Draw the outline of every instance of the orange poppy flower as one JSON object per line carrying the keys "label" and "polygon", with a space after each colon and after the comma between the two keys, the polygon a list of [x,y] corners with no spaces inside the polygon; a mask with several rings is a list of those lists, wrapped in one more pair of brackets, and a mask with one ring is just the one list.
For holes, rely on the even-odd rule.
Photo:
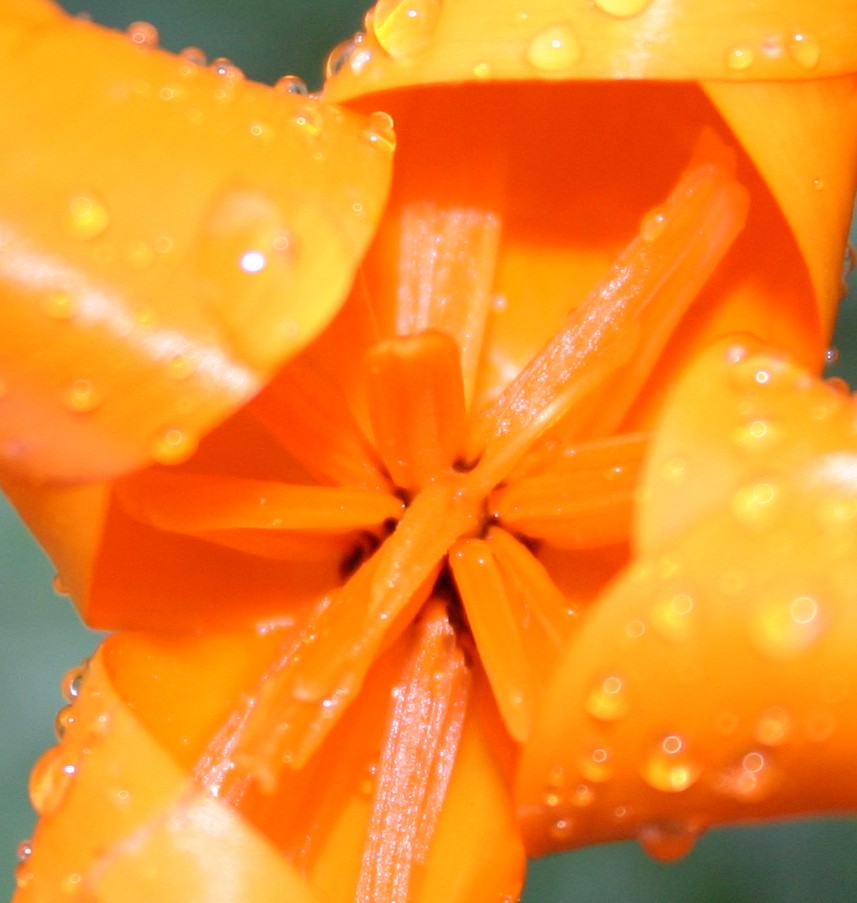
{"label": "orange poppy flower", "polygon": [[[120,630],[69,684],[62,742],[38,763],[30,790],[41,819],[15,901],[90,900],[515,900],[528,853],[633,835],[669,859],[710,823],[853,804],[852,773],[823,785],[809,779],[812,762],[841,766],[855,745],[843,723],[852,677],[846,661],[852,533],[849,402],[806,374],[820,367],[836,304],[854,176],[852,4],[735,4],[713,16],[694,3],[598,0],[593,4],[381,1],[360,36],[334,55],[325,101],[249,84],[225,61],[210,68],[64,17],[46,0],[0,3],[0,36],[13,63],[3,114],[19,141],[3,149],[2,361],[7,378],[0,442],[5,488],[57,563],[60,576],[88,624]],[[737,330],[790,353],[797,363],[737,345],[707,347]],[[721,681],[724,652],[737,646],[740,663]]]}

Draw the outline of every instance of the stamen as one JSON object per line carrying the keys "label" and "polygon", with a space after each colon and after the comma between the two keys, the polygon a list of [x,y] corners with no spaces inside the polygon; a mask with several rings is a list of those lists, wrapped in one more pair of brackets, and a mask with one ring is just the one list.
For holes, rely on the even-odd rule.
{"label": "stamen", "polygon": [[470,675],[454,630],[440,605],[434,602],[414,627],[414,647],[392,694],[366,844],[364,848],[356,896],[357,903],[408,903],[413,867],[425,862],[448,786],[465,718],[470,686]]}
{"label": "stamen", "polygon": [[[646,373],[677,323],[728,250],[743,225],[747,207],[747,193],[720,165],[708,164],[687,171],[660,211],[656,230],[644,221],[641,231],[619,257],[604,280],[570,316],[566,328],[552,339],[488,409],[478,416],[468,434],[466,452],[468,460],[479,462],[469,477],[486,491],[503,480],[538,438],[589,401],[590,395],[633,358],[635,371]],[[624,413],[631,399],[623,399],[614,413],[617,423]]]}
{"label": "stamen", "polygon": [[460,536],[471,534],[482,525],[482,505],[446,482],[432,482],[416,497],[393,533],[335,595],[328,598],[307,625],[298,650],[284,659],[276,674],[267,676],[257,708],[248,720],[242,745],[253,750],[254,757],[272,761],[300,768],[331,729],[360,688],[384,641],[404,628],[430,593],[441,563],[450,545]]}
{"label": "stamen", "polygon": [[630,534],[632,513],[646,437],[640,433],[587,444],[569,449],[551,459],[552,467],[537,474],[516,478],[489,495],[488,510],[507,527],[535,539],[544,539],[561,548],[590,548],[626,540]]}
{"label": "stamen", "polygon": [[453,339],[444,333],[428,332],[419,335],[399,338],[378,345],[370,352],[367,369],[367,387],[370,417],[378,450],[395,484],[412,495],[430,479],[448,471],[460,450],[465,418],[465,406],[459,350]]}
{"label": "stamen", "polygon": [[500,221],[496,213],[475,207],[458,209],[440,208],[427,201],[408,205],[401,214],[399,264],[395,287],[389,288],[396,293],[398,317],[395,330],[401,335],[411,335],[430,330],[445,332],[459,345],[466,399],[472,398],[490,303],[499,247]]}
{"label": "stamen", "polygon": [[503,578],[490,545],[481,539],[465,539],[454,544],[450,551],[449,562],[478,651],[508,731],[515,740],[523,744],[529,736],[532,722],[535,693],[532,676],[522,643],[519,623],[511,601],[509,588]]}
{"label": "stamen", "polygon": [[374,451],[351,414],[348,403],[337,389],[316,372],[298,362],[293,362],[247,408],[308,473],[324,484],[353,486],[370,489],[390,489],[389,485]]}

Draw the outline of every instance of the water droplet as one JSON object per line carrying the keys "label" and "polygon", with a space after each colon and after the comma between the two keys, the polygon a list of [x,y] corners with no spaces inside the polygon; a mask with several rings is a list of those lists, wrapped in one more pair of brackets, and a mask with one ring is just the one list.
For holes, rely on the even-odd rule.
{"label": "water droplet", "polygon": [[676,793],[686,790],[696,782],[702,770],[701,765],[688,755],[685,741],[678,734],[671,734],[664,737],[656,744],[641,768],[641,777],[654,789],[670,793]]}
{"label": "water droplet", "polygon": [[733,442],[745,452],[755,454],[766,454],[779,444],[783,436],[783,430],[769,419],[757,418],[737,427],[733,434]]}
{"label": "water droplet", "polygon": [[668,592],[658,597],[652,606],[649,616],[651,625],[662,638],[672,642],[680,642],[685,641],[690,637],[693,623],[692,614],[694,607],[694,597],[686,592]]}
{"label": "water droplet", "polygon": [[63,697],[69,702],[73,702],[79,695],[82,683],[88,667],[89,659],[84,659],[83,661],[68,671],[64,676],[61,683],[61,689]]}
{"label": "water droplet", "polygon": [[570,803],[577,808],[585,808],[591,805],[595,800],[596,795],[594,790],[588,783],[582,782],[575,787],[570,796]]}
{"label": "water droplet", "polygon": [[60,883],[60,887],[63,893],[67,895],[77,894],[82,881],[82,874],[75,872],[70,872],[65,875]]}
{"label": "water droplet", "polygon": [[815,597],[809,594],[791,595],[784,593],[778,597],[760,600],[749,626],[751,637],[756,647],[766,656],[779,661],[792,659],[803,653],[818,640],[824,626],[820,606]]}
{"label": "water droplet", "polygon": [[396,137],[394,129],[394,121],[390,115],[382,111],[376,111],[370,115],[363,133],[370,143],[382,150],[392,152],[396,145]]}
{"label": "water droplet", "polygon": [[746,46],[736,46],[728,50],[726,56],[726,64],[729,69],[735,71],[743,71],[749,68],[753,63],[755,58],[755,54],[753,50]]}
{"label": "water droplet", "polygon": [[639,639],[646,633],[646,625],[644,621],[640,619],[633,619],[626,624],[625,632],[628,638],[635,640]]}
{"label": "water droplet", "polygon": [[472,71],[474,76],[477,80],[486,80],[490,78],[492,74],[492,70],[490,64],[484,61],[475,64]]}
{"label": "water droplet", "polygon": [[207,57],[203,50],[198,47],[190,46],[183,49],[179,54],[180,58],[195,67],[205,67],[208,63]]}
{"label": "water droplet", "polygon": [[299,77],[295,75],[284,75],[275,82],[274,87],[277,92],[294,95],[303,96],[308,95],[308,89],[306,83]]}
{"label": "water droplet", "polygon": [[645,10],[650,4],[651,0],[594,0],[594,5],[600,10],[612,16],[624,18],[631,17],[639,14]]}
{"label": "water droplet", "polygon": [[16,858],[21,863],[26,862],[32,854],[32,841],[29,839],[24,839],[16,846]]}
{"label": "water droplet", "polygon": [[625,716],[628,712],[629,704],[625,682],[619,677],[615,675],[609,675],[595,684],[588,695],[585,705],[586,712],[592,717],[602,721],[615,721]]}
{"label": "water droplet", "polygon": [[831,365],[835,364],[839,361],[840,355],[839,349],[834,346],[832,346],[826,350],[825,355],[825,361],[827,365]]}
{"label": "water droplet", "polygon": [[430,44],[441,13],[441,0],[380,0],[375,7],[372,27],[376,38],[381,47],[391,56],[397,59],[410,56],[419,52]]}
{"label": "water droplet", "polygon": [[69,292],[62,290],[59,290],[48,293],[43,300],[42,307],[45,314],[52,319],[63,321],[71,319],[76,310],[76,303],[74,298]]}
{"label": "water droplet", "polygon": [[62,739],[69,727],[73,726],[75,719],[73,708],[70,704],[61,708],[57,713],[54,723],[54,733],[58,740]]}
{"label": "water droplet", "polygon": [[824,187],[824,181],[820,178],[815,178],[812,182],[813,188],[817,191],[821,191]]}
{"label": "water droplet", "polygon": [[131,42],[137,46],[151,48],[157,48],[159,43],[159,36],[157,28],[153,25],[144,21],[137,21],[128,26],[126,33]]}
{"label": "water droplet", "polygon": [[76,773],[76,766],[66,759],[66,754],[62,747],[56,746],[47,750],[37,761],[31,773],[29,785],[29,792],[32,805],[36,812],[43,816],[49,815],[57,809],[62,802]]}
{"label": "water droplet", "polygon": [[558,25],[547,28],[536,35],[529,44],[526,55],[527,61],[535,68],[543,72],[558,72],[569,68],[579,61],[581,53],[579,43],[574,33],[570,27],[565,25]]}
{"label": "water droplet", "polygon": [[574,823],[572,819],[565,817],[554,820],[549,832],[553,840],[559,843],[565,843],[570,839],[574,832]]}
{"label": "water droplet", "polygon": [[52,589],[55,594],[63,596],[69,596],[69,591],[59,573],[55,573],[52,578],[51,583]]}
{"label": "water droplet", "polygon": [[796,32],[788,39],[787,46],[789,55],[801,68],[809,70],[816,67],[820,58],[820,45],[812,34],[801,32]]}
{"label": "water droplet", "polygon": [[768,797],[775,790],[780,776],[765,754],[759,751],[751,751],[744,755],[739,762],[726,768],[719,776],[715,784],[715,790],[742,802],[758,802]]}
{"label": "water droplet", "polygon": [[70,199],[67,210],[67,227],[70,234],[75,238],[83,240],[88,240],[96,238],[105,232],[109,224],[109,215],[105,206],[94,196],[88,193],[80,193]]}
{"label": "water droplet", "polygon": [[779,746],[786,742],[792,731],[792,719],[790,713],[784,708],[777,705],[766,710],[761,716],[755,726],[754,735],[756,741],[765,746]]}
{"label": "water droplet", "polygon": [[595,783],[601,783],[609,780],[613,773],[613,765],[611,751],[605,747],[596,747],[589,754],[581,757],[577,764],[581,773],[586,780]]}
{"label": "water droplet", "polygon": [[102,400],[101,395],[89,380],[84,378],[75,379],[63,395],[63,402],[70,411],[77,413],[90,413],[98,407]]}
{"label": "water droplet", "polygon": [[645,852],[654,859],[666,863],[678,861],[688,855],[693,848],[698,837],[698,832],[680,823],[670,822],[654,822],[643,825],[638,836],[638,841]]}
{"label": "water droplet", "polygon": [[782,508],[783,494],[777,483],[770,479],[756,481],[741,487],[734,492],[731,499],[730,508],[735,517],[740,521],[748,526],[759,528],[769,526],[779,515]]}
{"label": "water droplet", "polygon": [[320,134],[324,123],[323,118],[318,108],[315,104],[308,104],[296,114],[294,122],[307,134],[314,137]]}
{"label": "water droplet", "polygon": [[182,430],[177,428],[170,428],[160,435],[151,448],[150,453],[153,460],[158,463],[166,465],[181,463],[191,456],[196,449],[196,442]]}
{"label": "water droplet", "polygon": [[360,35],[354,36],[336,45],[326,58],[324,69],[325,78],[329,79],[334,77],[339,73],[349,60],[358,45],[358,38],[359,36],[361,44],[364,36]]}
{"label": "water droplet", "polygon": [[222,78],[234,81],[241,81],[244,77],[244,72],[227,57],[218,57],[212,61],[211,68],[215,74]]}
{"label": "water droplet", "polygon": [[657,239],[663,232],[667,223],[667,219],[664,213],[658,207],[648,212],[643,218],[640,228],[640,235],[643,240],[651,242]]}

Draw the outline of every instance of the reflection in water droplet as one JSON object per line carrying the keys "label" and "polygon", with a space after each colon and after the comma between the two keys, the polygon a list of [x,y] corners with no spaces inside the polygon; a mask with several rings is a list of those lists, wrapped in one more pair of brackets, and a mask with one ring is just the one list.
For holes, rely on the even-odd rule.
{"label": "reflection in water droplet", "polygon": [[685,791],[696,782],[702,770],[702,766],[688,755],[685,741],[678,734],[671,734],[662,738],[654,747],[641,769],[641,777],[654,789],[671,793]]}
{"label": "reflection in water droplet", "polygon": [[640,235],[643,240],[648,241],[654,241],[662,234],[666,226],[667,220],[666,216],[661,210],[657,208],[648,212],[643,218],[640,228]]}
{"label": "reflection in water droplet", "polygon": [[84,659],[83,661],[68,671],[64,676],[61,683],[61,691],[64,698],[69,702],[73,702],[79,695],[82,683],[89,663],[89,659]]}
{"label": "reflection in water droplet", "polygon": [[156,48],[159,43],[159,36],[157,28],[153,25],[144,21],[137,21],[128,26],[126,33],[131,42],[138,46],[152,48]]}
{"label": "reflection in water droplet", "polygon": [[644,11],[650,4],[651,0],[594,0],[594,5],[602,11],[616,17],[629,17],[637,15]]}
{"label": "reflection in water droplet", "polygon": [[689,854],[694,846],[698,837],[698,832],[680,823],[670,822],[655,822],[644,825],[640,830],[638,841],[645,852],[654,859],[665,863],[674,862],[683,858]]}
{"label": "reflection in water droplet", "polygon": [[206,67],[208,62],[206,55],[202,49],[194,46],[190,46],[183,49],[179,55],[185,61],[196,67]]}
{"label": "reflection in water droplet", "polygon": [[24,839],[16,846],[16,857],[18,861],[22,863],[27,861],[32,854],[32,843],[30,839]]}
{"label": "reflection in water droplet", "polygon": [[75,718],[72,705],[68,705],[63,707],[58,711],[54,721],[54,733],[58,740],[62,739],[68,729],[74,724]]}
{"label": "reflection in water droplet", "polygon": [[737,46],[728,50],[726,56],[726,64],[729,69],[735,71],[742,71],[747,69],[753,64],[755,57],[755,53],[751,48],[744,46]]}
{"label": "reflection in water droplet", "polygon": [[562,71],[569,68],[579,61],[581,53],[579,43],[574,33],[570,27],[565,25],[556,25],[548,28],[536,35],[529,44],[526,55],[527,61],[535,68],[546,73]]}
{"label": "reflection in water droplet", "polygon": [[229,59],[225,57],[218,57],[212,61],[211,68],[215,74],[225,79],[229,79],[235,81],[241,81],[244,77],[243,71]]}
{"label": "reflection in water droplet", "polygon": [[759,600],[758,606],[750,622],[750,636],[757,649],[769,658],[780,661],[791,659],[807,651],[819,638],[824,627],[821,609],[815,597],[808,594],[790,595],[785,592],[782,596]]}
{"label": "reflection in water droplet", "polygon": [[58,745],[47,750],[37,761],[30,775],[29,792],[33,808],[42,816],[50,815],[59,807],[66,795],[76,772],[74,764],[66,760],[64,750]]}
{"label": "reflection in water droplet", "polygon": [[627,689],[623,680],[615,675],[609,675],[595,684],[588,695],[585,705],[586,712],[592,717],[602,721],[615,721],[625,716],[629,708]]}
{"label": "reflection in water droplet", "polygon": [[106,208],[96,197],[88,193],[81,193],[74,196],[70,201],[68,207],[67,227],[70,234],[75,238],[83,240],[88,240],[96,238],[105,232],[109,224],[109,215]]}
{"label": "reflection in water droplet", "polygon": [[[357,35],[342,42],[334,47],[325,60],[324,73],[326,79],[330,79],[336,76],[346,64],[358,46]],[[360,35],[361,41],[362,44],[362,35]]]}
{"label": "reflection in water droplet", "polygon": [[820,58],[820,45],[813,35],[803,32],[796,32],[788,39],[787,46],[789,55],[801,68],[812,69],[817,66]]}
{"label": "reflection in water droplet", "polygon": [[375,7],[372,27],[376,38],[381,47],[391,56],[397,59],[414,55],[429,45],[436,29],[441,11],[441,0],[380,0]]}

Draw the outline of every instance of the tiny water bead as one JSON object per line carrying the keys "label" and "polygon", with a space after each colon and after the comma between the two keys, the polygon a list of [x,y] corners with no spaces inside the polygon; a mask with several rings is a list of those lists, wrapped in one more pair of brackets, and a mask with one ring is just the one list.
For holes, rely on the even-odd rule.
{"label": "tiny water bead", "polygon": [[769,797],[776,790],[781,777],[764,752],[754,750],[745,754],[739,761],[723,770],[717,779],[714,786],[717,791],[741,802],[752,803],[759,802]]}
{"label": "tiny water bead", "polygon": [[79,696],[81,688],[89,663],[89,659],[84,659],[81,663],[69,670],[64,676],[61,683],[61,691],[64,699],[69,702],[72,702]]}
{"label": "tiny water bead", "polygon": [[56,290],[48,293],[44,298],[42,304],[42,309],[46,316],[57,321],[66,321],[71,320],[76,311],[77,305],[76,300],[70,292],[63,290]]}
{"label": "tiny water bead", "polygon": [[396,147],[396,138],[393,118],[389,114],[383,111],[376,111],[371,114],[363,134],[373,146],[391,153]]}
{"label": "tiny water bead", "polygon": [[671,642],[681,642],[686,641],[691,637],[693,625],[692,615],[694,610],[695,604],[693,596],[686,591],[660,594],[653,604],[649,614],[649,622],[656,633],[662,638]]}
{"label": "tiny water bead", "polygon": [[738,72],[747,70],[753,63],[755,59],[755,53],[752,48],[745,46],[736,46],[729,49],[726,54],[726,66],[733,71]]}
{"label": "tiny water bead", "polygon": [[638,15],[644,11],[649,7],[651,0],[594,0],[594,4],[596,8],[609,15],[619,18],[626,18]]}
{"label": "tiny water bead", "polygon": [[72,237],[83,240],[92,240],[103,234],[108,227],[110,219],[107,209],[93,194],[83,192],[73,196],[68,203],[66,221],[68,230]]}
{"label": "tiny water bead", "polygon": [[643,219],[640,228],[640,234],[643,240],[651,242],[660,237],[667,225],[667,218],[665,214],[662,210],[655,208],[647,213]]}
{"label": "tiny water bead", "polygon": [[70,411],[81,414],[90,413],[96,409],[101,403],[101,395],[91,381],[85,378],[75,379],[63,395],[63,403]]}
{"label": "tiny water bead", "polygon": [[627,689],[624,680],[616,674],[612,674],[596,682],[586,699],[585,710],[592,717],[598,720],[608,722],[617,720],[625,716],[629,709],[629,703]]}
{"label": "tiny water bead", "polygon": [[380,0],[374,10],[372,27],[379,45],[395,60],[413,55],[426,48],[431,42],[441,14],[441,0]]}
{"label": "tiny water bead", "polygon": [[793,720],[788,710],[783,707],[776,706],[768,709],[761,715],[754,729],[754,739],[762,745],[772,747],[779,746],[785,743],[791,735],[793,728]]}
{"label": "tiny water bead", "polygon": [[131,42],[137,46],[149,48],[156,48],[159,44],[159,34],[157,28],[153,25],[144,21],[137,21],[128,26],[126,33]]}
{"label": "tiny water bead", "polygon": [[536,35],[531,41],[527,49],[526,56],[528,62],[535,68],[546,73],[563,71],[571,67],[578,62],[581,56],[581,51],[579,43],[572,29],[565,25],[556,25],[548,28]]}
{"label": "tiny water bead", "polygon": [[607,747],[596,747],[587,755],[583,755],[578,761],[578,768],[581,774],[589,783],[603,783],[612,777],[614,770],[613,755]]}
{"label": "tiny water bead", "polygon": [[177,428],[171,428],[164,431],[156,440],[151,448],[150,453],[153,460],[158,463],[167,465],[181,463],[192,455],[196,449],[197,445],[196,441],[182,430]]}
{"label": "tiny water bead", "polygon": [[184,61],[196,67],[202,68],[208,66],[208,60],[206,54],[201,48],[194,46],[190,46],[183,49],[179,55]]}
{"label": "tiny water bead", "polygon": [[237,81],[243,80],[244,72],[227,57],[218,57],[212,61],[211,68],[214,73],[222,78]]}
{"label": "tiny water bead", "polygon": [[16,858],[21,863],[25,862],[29,859],[33,852],[32,845],[32,841],[29,839],[24,839],[16,846]]}
{"label": "tiny water bead", "polygon": [[325,61],[324,73],[326,79],[330,79],[336,76],[349,61],[358,46],[364,39],[362,35],[356,35],[351,38],[346,39],[336,46],[328,55]]}
{"label": "tiny water bead", "polygon": [[67,730],[75,723],[75,717],[72,705],[66,705],[59,710],[55,718],[54,725],[54,732],[57,739],[61,741]]}
{"label": "tiny water bead", "polygon": [[655,860],[666,863],[678,861],[688,855],[692,850],[699,836],[697,831],[684,824],[677,822],[654,822],[643,825],[638,835],[638,841],[643,850]]}
{"label": "tiny water bead", "polygon": [[756,611],[749,624],[750,636],[757,649],[767,657],[777,661],[790,660],[807,651],[821,636],[825,626],[821,608],[815,596],[807,593],[791,596],[785,593],[781,596],[760,600]]}
{"label": "tiny water bead", "polygon": [[688,789],[697,781],[702,770],[702,766],[688,754],[686,741],[677,734],[669,734],[657,742],[642,766],[641,775],[646,783],[654,789],[669,793],[677,793]]}

